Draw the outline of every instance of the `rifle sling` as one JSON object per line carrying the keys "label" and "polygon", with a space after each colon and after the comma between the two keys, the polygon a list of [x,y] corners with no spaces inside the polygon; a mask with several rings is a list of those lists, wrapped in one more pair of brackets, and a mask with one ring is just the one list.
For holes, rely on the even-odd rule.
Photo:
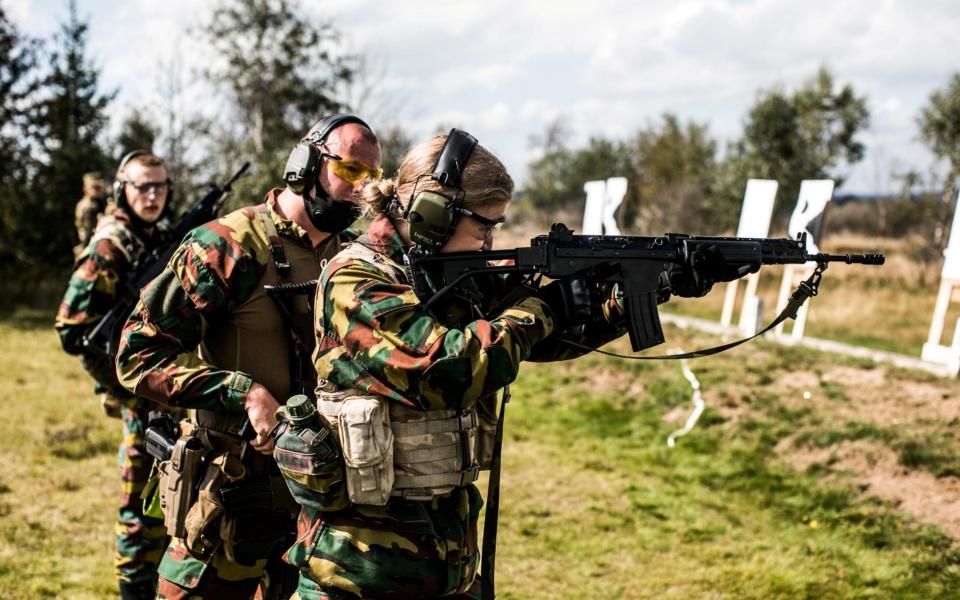
{"label": "rifle sling", "polygon": [[486,508],[482,541],[480,578],[481,582],[481,600],[495,600],[495,561],[497,528],[499,508],[499,503],[501,452],[505,412],[505,408],[510,399],[510,393],[509,386],[505,386],[502,397],[494,441],[492,463],[489,475]]}

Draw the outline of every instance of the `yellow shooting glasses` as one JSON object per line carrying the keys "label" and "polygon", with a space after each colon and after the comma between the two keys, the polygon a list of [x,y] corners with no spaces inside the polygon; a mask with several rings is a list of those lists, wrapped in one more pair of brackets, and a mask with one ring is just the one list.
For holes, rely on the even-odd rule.
{"label": "yellow shooting glasses", "polygon": [[363,180],[369,180],[376,181],[381,179],[383,171],[379,168],[372,168],[358,161],[352,160],[345,160],[339,157],[327,156],[330,159],[329,164],[333,173],[353,186],[355,186]]}

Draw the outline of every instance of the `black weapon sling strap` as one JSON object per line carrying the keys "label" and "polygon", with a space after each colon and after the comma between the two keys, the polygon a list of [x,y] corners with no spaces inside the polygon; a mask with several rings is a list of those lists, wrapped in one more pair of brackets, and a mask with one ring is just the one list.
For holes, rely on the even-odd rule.
{"label": "black weapon sling strap", "polygon": [[495,561],[499,507],[501,452],[506,404],[510,401],[510,393],[509,386],[505,386],[502,394],[494,441],[491,466],[489,474],[486,507],[482,540],[480,577],[481,581],[481,600],[495,600]]}
{"label": "black weapon sling strap", "polygon": [[568,339],[560,337],[559,341],[574,347],[610,356],[634,360],[657,360],[688,359],[709,356],[731,349],[766,333],[788,319],[795,319],[799,310],[806,300],[817,295],[823,272],[826,270],[828,263],[824,261],[818,261],[815,269],[809,278],[801,282],[789,299],[787,304],[777,317],[762,330],[751,336],[725,344],[705,349],[679,354],[648,356],[624,355],[588,347]]}

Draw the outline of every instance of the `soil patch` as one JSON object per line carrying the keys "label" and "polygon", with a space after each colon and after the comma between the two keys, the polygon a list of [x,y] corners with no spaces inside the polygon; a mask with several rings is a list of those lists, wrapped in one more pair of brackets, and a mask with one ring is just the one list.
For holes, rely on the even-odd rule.
{"label": "soil patch", "polygon": [[865,493],[893,503],[920,522],[934,525],[952,539],[960,541],[960,479],[953,477],[938,478],[927,472],[910,470],[899,464],[896,453],[883,445],[863,440],[847,441],[825,448],[792,448],[792,440],[788,438],[778,444],[777,451],[789,465],[801,471],[815,464],[826,465],[837,476],[863,488]]}

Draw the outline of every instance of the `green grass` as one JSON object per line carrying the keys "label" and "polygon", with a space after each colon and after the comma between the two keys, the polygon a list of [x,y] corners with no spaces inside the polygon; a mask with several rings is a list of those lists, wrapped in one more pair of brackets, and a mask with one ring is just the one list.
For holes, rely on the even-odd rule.
{"label": "green grass", "polygon": [[[870,364],[761,341],[691,364],[701,382],[708,407],[694,431],[669,449],[665,438],[682,423],[664,421],[672,410],[685,420],[690,391],[676,362],[634,362],[592,355],[567,363],[524,365],[507,412],[498,557],[499,599],[622,598],[952,598],[960,587],[960,551],[949,537],[867,494],[822,463],[798,472],[778,454],[786,439],[796,448],[828,448],[843,441],[866,440],[893,448],[904,467],[954,476],[958,444],[954,424],[929,419],[893,426],[846,413],[862,401],[856,382],[828,376],[838,366],[860,373],[873,373]],[[0,316],[0,364],[6,366],[0,384],[6,416],[0,430],[0,598],[115,598],[112,570],[112,526],[119,487],[116,459],[120,423],[102,416],[77,360],[61,353],[47,313],[20,310]],[[941,387],[945,395],[960,393],[959,384],[891,368],[883,373],[891,385],[908,382]],[[693,348],[714,342],[708,337],[667,327],[668,343]],[[804,377],[814,398],[805,404],[782,382]]]}
{"label": "green grass", "polygon": [[0,423],[0,546],[0,598],[101,598],[115,596],[112,568],[113,521],[120,490],[117,450],[120,434],[120,422],[102,417],[91,386],[77,359],[62,354],[52,327],[52,311],[19,310],[6,313],[0,323],[0,364],[5,365],[0,387],[5,417]]}

